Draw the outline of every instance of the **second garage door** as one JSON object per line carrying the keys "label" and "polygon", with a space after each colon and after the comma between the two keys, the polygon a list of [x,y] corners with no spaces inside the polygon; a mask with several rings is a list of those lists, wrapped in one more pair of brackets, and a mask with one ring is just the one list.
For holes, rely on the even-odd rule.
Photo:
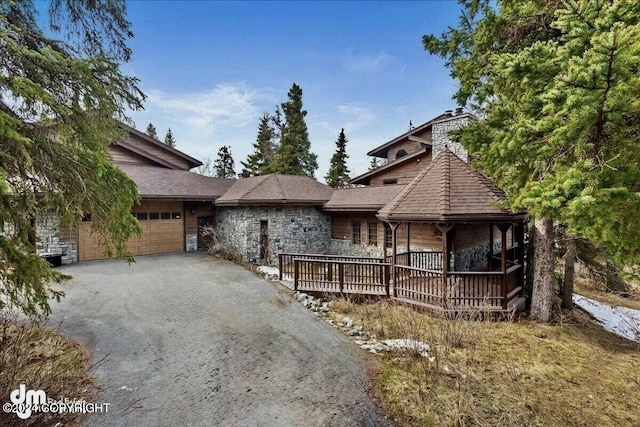
{"label": "second garage door", "polygon": [[[135,207],[132,211],[140,223],[142,230],[142,235],[133,237],[128,243],[127,248],[133,255],[141,255],[184,251],[184,223],[182,202],[166,201],[143,201],[140,205]],[[107,258],[104,253],[97,244],[90,232],[90,222],[81,224],[79,235],[79,261]]]}

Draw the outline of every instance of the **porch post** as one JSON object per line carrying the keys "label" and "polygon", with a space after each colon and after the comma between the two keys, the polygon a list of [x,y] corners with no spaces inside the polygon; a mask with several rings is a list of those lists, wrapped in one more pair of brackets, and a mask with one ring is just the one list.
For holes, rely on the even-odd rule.
{"label": "porch post", "polygon": [[505,311],[507,308],[507,273],[506,275],[507,267],[507,250],[506,246],[507,240],[507,235],[506,233],[510,226],[511,225],[502,223],[498,227],[501,233],[501,265],[502,279],[501,283],[502,297],[502,307]]}
{"label": "porch post", "polygon": [[494,236],[493,234],[494,228],[494,224],[490,222],[489,227],[489,249],[488,258],[487,263],[488,261],[488,266],[487,271],[492,271],[492,267],[493,247]]}
{"label": "porch post", "polygon": [[392,233],[392,247],[391,266],[392,272],[391,277],[393,278],[394,290],[394,297],[395,295],[395,288],[397,281],[396,265],[397,249],[397,230],[400,223],[389,223]]}
{"label": "porch post", "polygon": [[448,280],[449,260],[449,245],[448,232],[454,227],[450,225],[445,225],[435,224],[436,228],[441,232],[442,236],[443,244],[442,267],[442,306],[445,310],[447,306],[447,284]]}
{"label": "porch post", "polygon": [[411,267],[411,257],[410,238],[410,223],[408,223],[406,224],[407,232],[407,266]]}

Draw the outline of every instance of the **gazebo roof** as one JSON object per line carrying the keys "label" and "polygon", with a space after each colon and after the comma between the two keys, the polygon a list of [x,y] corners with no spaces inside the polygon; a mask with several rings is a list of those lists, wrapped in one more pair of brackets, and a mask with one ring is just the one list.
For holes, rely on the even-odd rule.
{"label": "gazebo roof", "polygon": [[523,214],[514,214],[507,209],[499,207],[499,203],[505,200],[505,193],[488,178],[481,173],[472,169],[469,165],[454,154],[446,147],[423,171],[396,196],[377,213],[381,220],[393,222],[428,222],[432,223],[479,222],[514,220],[522,218]]}

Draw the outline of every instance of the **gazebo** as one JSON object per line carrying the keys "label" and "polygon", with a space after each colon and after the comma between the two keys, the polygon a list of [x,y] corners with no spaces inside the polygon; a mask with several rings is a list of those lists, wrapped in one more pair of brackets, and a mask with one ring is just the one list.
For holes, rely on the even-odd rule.
{"label": "gazebo", "polygon": [[[511,311],[524,305],[522,294],[524,264],[524,213],[513,213],[504,206],[505,194],[489,179],[445,148],[419,175],[378,212],[378,218],[389,224],[392,231],[391,255],[387,257],[391,265],[391,296],[399,300],[437,310],[452,311],[463,311],[471,309],[486,309],[492,311]],[[411,224],[432,224],[431,230],[442,243],[442,249],[431,251],[411,251]],[[398,229],[401,224],[406,224],[407,253],[398,253],[397,246]]]}

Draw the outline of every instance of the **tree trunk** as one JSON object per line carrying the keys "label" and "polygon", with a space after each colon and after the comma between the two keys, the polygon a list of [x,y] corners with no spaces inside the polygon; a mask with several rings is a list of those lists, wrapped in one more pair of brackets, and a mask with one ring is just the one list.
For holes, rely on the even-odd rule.
{"label": "tree trunk", "polygon": [[573,294],[576,254],[576,240],[569,236],[567,236],[566,252],[564,258],[565,263],[563,284],[562,289],[562,309],[572,310],[573,306],[572,298]]}
{"label": "tree trunk", "polygon": [[535,262],[534,267],[534,281],[532,297],[531,316],[534,319],[545,322],[549,322],[552,316],[554,293],[554,232],[553,221],[550,219],[538,219],[534,221],[535,244],[534,253]]}
{"label": "tree trunk", "polygon": [[534,254],[535,242],[535,230],[533,222],[528,223],[528,243],[526,247],[526,266],[524,286],[523,293],[526,298],[526,309],[531,310],[531,300],[533,292],[535,256]]}

